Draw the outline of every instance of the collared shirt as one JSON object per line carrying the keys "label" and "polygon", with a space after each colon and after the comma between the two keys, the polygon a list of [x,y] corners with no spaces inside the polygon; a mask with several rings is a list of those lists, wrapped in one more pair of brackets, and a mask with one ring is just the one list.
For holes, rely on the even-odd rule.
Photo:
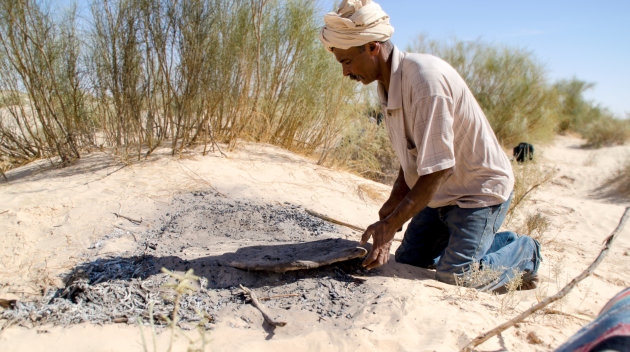
{"label": "collared shirt", "polygon": [[412,188],[420,176],[451,168],[452,172],[442,184],[428,205],[432,207],[455,205],[465,208],[475,208],[499,204],[507,200],[513,188],[514,178],[510,162],[500,145],[485,115],[462,77],[446,62],[432,55],[400,52],[395,46],[393,50],[389,93],[379,82],[378,93],[385,115],[385,121],[391,142],[401,165],[407,185]]}

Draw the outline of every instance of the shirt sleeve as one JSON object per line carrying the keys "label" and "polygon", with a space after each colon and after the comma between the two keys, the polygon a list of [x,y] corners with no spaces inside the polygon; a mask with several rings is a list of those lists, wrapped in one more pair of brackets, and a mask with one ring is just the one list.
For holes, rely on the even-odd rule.
{"label": "shirt sleeve", "polygon": [[428,174],[447,169],[455,165],[452,99],[448,97],[436,95],[411,99],[412,111],[414,121],[412,133],[413,137],[413,143],[409,147],[413,149],[415,147],[417,154],[417,171],[419,176]]}

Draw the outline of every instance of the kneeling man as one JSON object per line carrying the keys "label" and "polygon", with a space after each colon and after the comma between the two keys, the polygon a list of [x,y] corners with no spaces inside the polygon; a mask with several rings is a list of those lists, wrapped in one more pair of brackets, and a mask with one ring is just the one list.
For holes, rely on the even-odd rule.
{"label": "kneeling man", "polygon": [[344,0],[337,12],[327,13],[320,37],[321,41],[342,66],[344,75],[366,84],[376,81],[390,139],[401,166],[390,196],[378,213],[381,220],[368,227],[361,240],[364,245],[372,237],[372,248],[363,264],[369,269],[385,264],[390,257],[390,246],[396,232],[407,220],[411,219],[402,242],[395,255],[396,261],[417,266],[436,269],[436,278],[444,282],[469,286],[488,291],[505,289],[505,285],[518,275],[522,275],[523,289],[535,286],[537,269],[541,260],[539,243],[531,238],[510,232],[498,232],[510,203],[514,182],[510,161],[502,149],[485,115],[463,79],[448,63],[434,56],[399,51],[389,40],[393,32],[388,16],[377,3],[370,0]]}

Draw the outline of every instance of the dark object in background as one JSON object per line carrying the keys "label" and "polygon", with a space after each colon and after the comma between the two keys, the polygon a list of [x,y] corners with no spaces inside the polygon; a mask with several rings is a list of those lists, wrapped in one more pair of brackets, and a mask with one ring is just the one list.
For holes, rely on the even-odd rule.
{"label": "dark object in background", "polygon": [[519,145],[513,148],[513,156],[516,161],[520,163],[522,163],[533,159],[534,151],[534,146],[531,144],[523,142],[522,141]]}

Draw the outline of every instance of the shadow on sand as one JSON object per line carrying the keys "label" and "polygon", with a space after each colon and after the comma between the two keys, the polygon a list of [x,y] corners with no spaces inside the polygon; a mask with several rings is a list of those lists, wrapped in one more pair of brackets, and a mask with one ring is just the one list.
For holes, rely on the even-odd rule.
{"label": "shadow on sand", "polygon": [[138,256],[101,258],[76,266],[67,277],[71,278],[79,275],[86,276],[90,284],[113,280],[127,280],[136,279],[145,280],[161,273],[162,268],[177,272],[184,272],[193,268],[195,275],[208,279],[208,289],[221,289],[237,287],[241,284],[251,288],[266,286],[276,286],[304,279],[331,278],[345,282],[356,281],[357,277],[386,276],[414,280],[434,279],[434,271],[402,264],[395,263],[393,254],[387,264],[379,268],[368,271],[361,266],[362,258],[354,258],[310,268],[277,272],[266,270],[244,270],[233,267],[232,263],[247,263],[248,258],[256,262],[263,258],[268,262],[277,262],[282,265],[299,260],[309,262],[316,262],[329,259],[328,253],[321,253],[323,248],[332,244],[342,248],[355,248],[358,242],[342,239],[324,239],[302,243],[262,245],[240,247],[237,251],[213,256],[209,256],[188,260],[175,256],[159,256],[148,254]]}

